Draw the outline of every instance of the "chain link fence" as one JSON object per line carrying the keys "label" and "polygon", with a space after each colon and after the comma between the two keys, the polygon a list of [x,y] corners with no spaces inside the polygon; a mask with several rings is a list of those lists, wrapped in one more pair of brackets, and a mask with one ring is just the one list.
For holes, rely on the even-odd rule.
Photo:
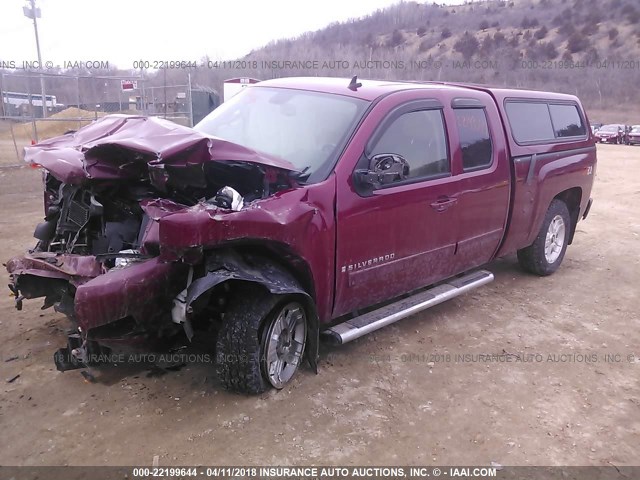
{"label": "chain link fence", "polygon": [[163,117],[185,126],[193,126],[194,120],[191,80],[190,76],[186,74],[185,83],[178,85],[149,85],[149,81],[141,76],[116,76],[45,74],[34,72],[0,73],[0,90],[1,94],[0,111],[0,165],[21,164],[24,147],[46,139],[74,131],[108,114],[126,114]]}

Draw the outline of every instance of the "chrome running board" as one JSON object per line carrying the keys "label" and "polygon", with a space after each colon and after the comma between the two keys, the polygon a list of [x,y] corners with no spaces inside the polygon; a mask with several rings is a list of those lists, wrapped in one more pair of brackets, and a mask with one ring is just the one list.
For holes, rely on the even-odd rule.
{"label": "chrome running board", "polygon": [[480,270],[458,277],[452,278],[443,283],[400,300],[346,321],[330,328],[323,332],[333,343],[344,344],[393,323],[486,284],[494,280],[493,273],[484,270]]}

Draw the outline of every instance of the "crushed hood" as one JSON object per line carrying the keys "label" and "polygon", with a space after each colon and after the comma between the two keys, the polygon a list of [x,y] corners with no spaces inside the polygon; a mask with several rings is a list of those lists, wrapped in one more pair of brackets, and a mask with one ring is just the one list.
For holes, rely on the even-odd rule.
{"label": "crushed hood", "polygon": [[232,161],[253,163],[292,172],[297,169],[288,162],[215,137],[210,137],[191,128],[182,126],[168,120],[152,117],[120,115],[108,115],[80,129],[76,132],[53,138],[25,148],[25,162],[42,166],[62,182],[72,184],[83,184],[90,180],[136,179],[168,166],[183,167],[196,165],[211,161]]}

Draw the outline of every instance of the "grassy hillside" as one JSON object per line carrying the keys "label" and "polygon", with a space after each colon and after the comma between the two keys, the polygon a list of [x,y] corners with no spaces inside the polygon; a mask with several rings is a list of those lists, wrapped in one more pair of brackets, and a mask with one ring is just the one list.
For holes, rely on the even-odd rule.
{"label": "grassy hillside", "polygon": [[[640,123],[640,112],[636,118],[635,107],[640,100],[640,1],[632,0],[488,0],[471,2],[457,6],[444,6],[433,3],[402,2],[364,17],[330,25],[323,29],[294,38],[277,40],[234,61],[205,58],[204,63],[217,61],[215,68],[179,69],[146,72],[145,87],[186,84],[190,72],[192,85],[202,85],[222,91],[222,82],[229,78],[247,76],[263,79],[288,76],[334,76],[402,80],[460,81],[572,93],[579,96],[591,112],[617,112],[631,123]],[[120,97],[119,82],[111,82],[108,87],[99,82],[49,79],[50,90],[56,92],[61,102],[71,104],[81,98],[83,103],[117,101]],[[4,90],[25,91],[24,80],[7,78]],[[93,71],[91,75],[130,74],[126,71]],[[34,77],[28,88],[32,91],[39,91],[39,80]],[[88,74],[81,71],[71,70],[67,74]]]}
{"label": "grassy hillside", "polygon": [[[241,72],[263,79],[282,76],[301,75],[360,76],[369,78],[463,81],[576,93],[592,108],[609,109],[640,100],[640,91],[636,86],[640,76],[640,4],[635,0],[491,0],[456,6],[403,2],[365,17],[331,25],[319,31],[307,33],[297,38],[278,40],[244,57],[257,67]],[[214,72],[218,77],[239,76],[237,69]]]}

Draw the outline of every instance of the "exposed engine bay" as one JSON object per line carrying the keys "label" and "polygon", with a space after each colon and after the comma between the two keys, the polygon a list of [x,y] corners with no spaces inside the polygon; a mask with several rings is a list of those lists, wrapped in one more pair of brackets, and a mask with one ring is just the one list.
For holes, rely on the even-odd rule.
{"label": "exposed engine bay", "polygon": [[137,249],[140,244],[138,237],[144,213],[139,204],[142,199],[153,194],[142,186],[135,188],[119,186],[93,186],[89,188],[61,183],[53,176],[45,172],[45,220],[35,228],[34,236],[38,241],[35,251],[97,256],[121,251],[127,249]]}
{"label": "exposed engine bay", "polygon": [[213,163],[188,167],[168,167],[164,173],[168,176],[161,190],[153,186],[148,178],[129,182],[95,181],[88,185],[64,184],[49,172],[43,172],[45,191],[45,219],[35,228],[34,237],[39,241],[33,251],[96,256],[108,269],[117,266],[116,259],[144,255],[150,256],[159,254],[158,245],[151,242],[144,243],[144,235],[153,219],[146,214],[141,204],[144,200],[169,199],[178,206],[188,207],[201,203],[213,207],[237,211],[254,200],[264,198],[288,186],[286,177],[273,176],[276,182],[271,184],[262,166],[232,162]]}
{"label": "exposed engine bay", "polygon": [[[43,309],[51,307],[70,318],[73,328],[68,335],[68,347],[58,351],[54,360],[61,371],[86,365],[90,356],[120,345],[151,344],[185,328],[170,315],[175,298],[194,271],[183,262],[161,260],[160,220],[175,214],[188,211],[187,217],[210,222],[253,209],[253,203],[296,185],[296,174],[286,162],[160,119],[114,115],[105,117],[77,131],[25,149],[25,160],[43,171],[45,219],[35,227],[36,246],[26,254],[9,260],[7,267],[11,280],[10,288],[20,310],[24,299],[44,297]],[[203,238],[186,241],[202,250]],[[196,257],[188,261],[202,264],[202,257]],[[194,231],[202,237],[198,226]],[[203,275],[202,265],[196,269]]]}

